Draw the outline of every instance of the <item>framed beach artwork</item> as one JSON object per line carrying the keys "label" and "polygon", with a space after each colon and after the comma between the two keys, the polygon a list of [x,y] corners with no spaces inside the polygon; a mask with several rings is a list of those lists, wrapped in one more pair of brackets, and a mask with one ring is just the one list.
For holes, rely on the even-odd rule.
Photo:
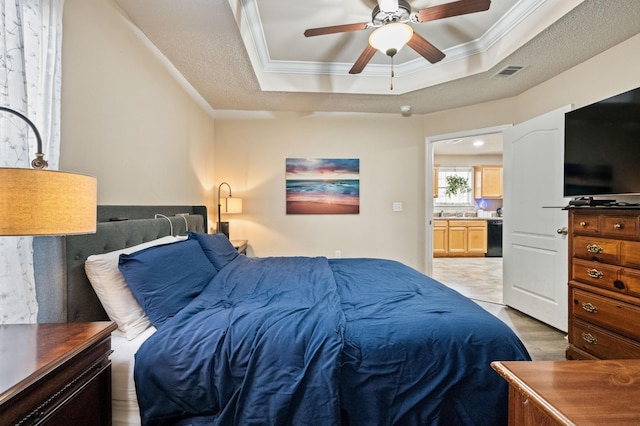
{"label": "framed beach artwork", "polygon": [[359,214],[360,194],[359,159],[311,159],[290,158],[286,160],[286,214]]}

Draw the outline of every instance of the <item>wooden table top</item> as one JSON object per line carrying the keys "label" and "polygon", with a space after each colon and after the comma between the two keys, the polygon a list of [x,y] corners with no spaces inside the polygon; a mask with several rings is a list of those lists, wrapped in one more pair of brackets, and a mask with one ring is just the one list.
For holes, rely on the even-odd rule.
{"label": "wooden table top", "polygon": [[104,322],[76,323],[0,325],[0,403],[47,373],[93,344],[107,336],[118,327],[114,322]]}
{"label": "wooden table top", "polygon": [[494,362],[491,366],[514,387],[524,392],[554,419],[563,424],[604,424],[608,425],[621,424],[640,424],[640,360],[591,360],[574,361]]}

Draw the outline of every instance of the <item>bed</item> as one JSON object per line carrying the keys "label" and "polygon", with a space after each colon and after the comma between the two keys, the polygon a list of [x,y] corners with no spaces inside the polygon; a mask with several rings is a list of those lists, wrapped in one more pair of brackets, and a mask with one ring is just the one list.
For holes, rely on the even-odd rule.
{"label": "bed", "polygon": [[[133,219],[100,223],[96,235],[67,237],[69,294],[81,294],[82,301],[69,299],[69,320],[83,321],[116,318],[120,329],[113,336],[113,424],[241,424],[350,425],[507,424],[507,385],[489,366],[493,360],[530,360],[522,343],[505,324],[465,297],[417,271],[395,261],[380,259],[329,259],[322,257],[287,257],[253,258],[238,254],[222,234],[206,235],[206,213],[181,215],[182,206],[171,207],[160,219]],[[86,276],[97,273],[87,266],[94,259],[108,259],[112,273],[114,256],[121,276],[141,311],[131,316],[130,301],[120,306],[104,294],[110,279],[97,286]],[[174,229],[157,230],[162,219]],[[125,210],[110,218],[136,216]],[[134,229],[136,238],[122,237]]]}

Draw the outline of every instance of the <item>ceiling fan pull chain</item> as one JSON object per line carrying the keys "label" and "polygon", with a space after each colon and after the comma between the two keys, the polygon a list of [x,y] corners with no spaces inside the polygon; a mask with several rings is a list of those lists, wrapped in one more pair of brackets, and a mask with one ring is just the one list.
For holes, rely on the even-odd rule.
{"label": "ceiling fan pull chain", "polygon": [[394,65],[393,56],[391,56],[391,77],[390,86],[390,90],[393,90],[393,86],[394,70]]}

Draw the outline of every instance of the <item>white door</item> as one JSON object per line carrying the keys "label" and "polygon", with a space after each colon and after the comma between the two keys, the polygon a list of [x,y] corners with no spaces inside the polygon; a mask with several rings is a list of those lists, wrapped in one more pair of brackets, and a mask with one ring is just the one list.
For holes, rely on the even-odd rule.
{"label": "white door", "polygon": [[571,108],[565,107],[505,130],[503,159],[504,173],[503,278],[503,295],[504,303],[558,329],[567,331],[567,304],[568,257],[567,236],[557,232],[568,225],[567,211],[560,209],[569,202],[563,195],[564,115]]}

